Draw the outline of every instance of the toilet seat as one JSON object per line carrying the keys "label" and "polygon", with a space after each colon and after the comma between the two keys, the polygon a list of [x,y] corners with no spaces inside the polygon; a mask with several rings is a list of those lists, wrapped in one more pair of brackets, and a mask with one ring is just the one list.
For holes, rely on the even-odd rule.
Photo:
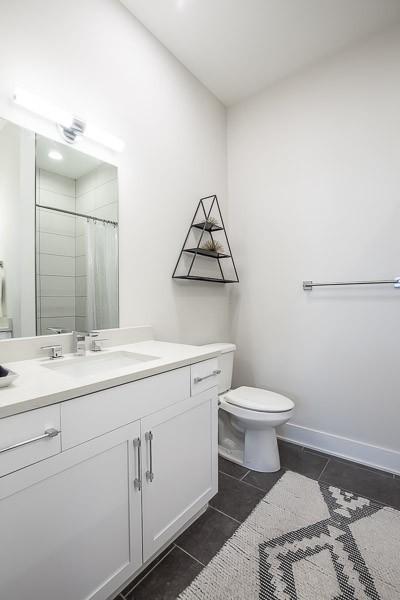
{"label": "toilet seat", "polygon": [[224,394],[224,400],[228,403],[247,410],[268,413],[280,413],[289,411],[294,408],[294,404],[292,400],[280,394],[264,389],[245,386],[241,386]]}

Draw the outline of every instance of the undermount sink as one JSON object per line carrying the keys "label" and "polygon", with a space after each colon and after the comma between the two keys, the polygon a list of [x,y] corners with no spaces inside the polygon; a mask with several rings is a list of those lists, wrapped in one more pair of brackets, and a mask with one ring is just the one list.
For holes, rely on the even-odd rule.
{"label": "undermount sink", "polygon": [[103,374],[106,378],[110,371],[124,367],[138,365],[149,361],[156,360],[160,357],[124,351],[104,352],[104,353],[94,356],[93,355],[81,357],[80,356],[68,359],[64,363],[63,358],[41,366],[56,372],[73,377],[84,377]]}

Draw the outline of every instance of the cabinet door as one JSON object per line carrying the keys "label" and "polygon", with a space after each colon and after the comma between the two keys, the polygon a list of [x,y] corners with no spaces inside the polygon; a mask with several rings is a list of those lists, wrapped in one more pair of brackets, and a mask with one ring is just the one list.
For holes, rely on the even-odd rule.
{"label": "cabinet door", "polygon": [[133,441],[140,436],[140,422],[136,422],[34,465],[0,479],[0,598],[10,600],[105,600],[142,564],[141,495],[134,485],[137,463]]}
{"label": "cabinet door", "polygon": [[143,556],[144,562],[181,529],[217,492],[217,388],[215,387],[203,393],[179,403],[142,420],[143,478],[142,504],[143,508]]}

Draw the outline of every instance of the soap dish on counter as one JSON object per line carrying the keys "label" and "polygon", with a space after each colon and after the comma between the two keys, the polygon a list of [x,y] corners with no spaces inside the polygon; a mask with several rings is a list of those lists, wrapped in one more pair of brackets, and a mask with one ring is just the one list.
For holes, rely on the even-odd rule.
{"label": "soap dish on counter", "polygon": [[0,388],[5,387],[7,387],[12,384],[14,380],[18,377],[18,374],[8,369],[8,373],[5,377],[0,377]]}

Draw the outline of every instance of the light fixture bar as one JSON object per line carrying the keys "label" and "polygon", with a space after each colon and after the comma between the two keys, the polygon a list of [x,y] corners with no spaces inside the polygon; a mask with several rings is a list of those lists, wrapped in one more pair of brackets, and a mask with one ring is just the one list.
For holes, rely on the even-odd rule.
{"label": "light fixture bar", "polygon": [[18,87],[14,93],[14,99],[15,103],[27,110],[57,124],[60,128],[63,139],[69,143],[74,143],[78,137],[84,135],[93,141],[118,152],[122,152],[125,145],[122,140],[90,124],[68,112],[57,107],[37,96]]}
{"label": "light fixture bar", "polygon": [[72,114],[57,108],[41,98],[22,89],[19,88],[14,91],[14,99],[15,103],[31,112],[35,113],[46,119],[54,122],[64,127],[70,127],[73,123],[74,118]]}

